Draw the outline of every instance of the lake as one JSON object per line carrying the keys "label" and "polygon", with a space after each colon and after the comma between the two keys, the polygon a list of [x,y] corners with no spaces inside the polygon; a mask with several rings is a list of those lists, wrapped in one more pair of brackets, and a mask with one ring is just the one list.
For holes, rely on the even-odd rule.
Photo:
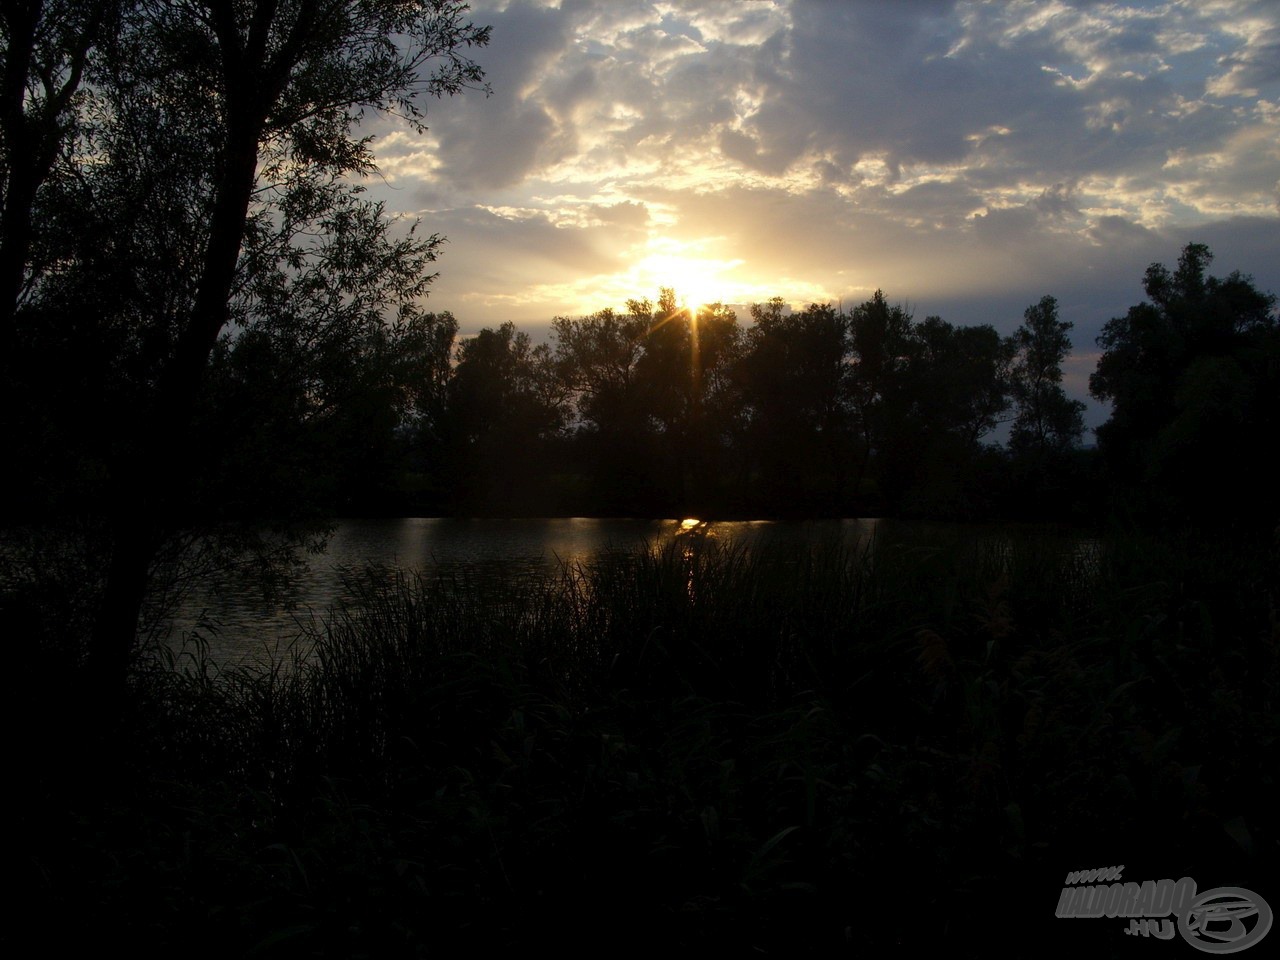
{"label": "lake", "polygon": [[677,537],[692,536],[747,547],[790,547],[825,542],[854,547],[867,542],[882,521],[861,519],[796,522],[743,521],[702,523],[691,521],[576,518],[528,519],[393,518],[340,521],[322,554],[308,557],[286,597],[268,598],[252,582],[226,577],[193,590],[161,624],[171,647],[178,649],[195,634],[207,642],[215,659],[222,663],[265,656],[300,633],[300,621],[322,616],[331,607],[351,599],[350,577],[394,575],[394,571],[455,576],[475,582],[514,584],[531,577],[554,574],[562,564],[590,564],[613,552],[631,552],[648,546],[661,547]]}
{"label": "lake", "polygon": [[[353,598],[352,578],[392,578],[398,571],[452,577],[503,589],[556,573],[562,564],[589,565],[615,552],[633,552],[647,546],[660,548],[677,538],[754,549],[789,549],[823,544],[858,550],[872,542],[922,535],[1008,538],[1010,528],[863,519],[825,520],[800,522],[595,519],[583,518],[519,519],[397,518],[340,521],[322,554],[309,556],[285,595],[270,599],[253,579],[227,577],[203,582],[158,622],[160,633],[172,649],[179,650],[196,638],[208,644],[213,659],[219,663],[264,660],[281,651],[302,632],[302,624]],[[1079,546],[1089,544],[1073,535]]]}

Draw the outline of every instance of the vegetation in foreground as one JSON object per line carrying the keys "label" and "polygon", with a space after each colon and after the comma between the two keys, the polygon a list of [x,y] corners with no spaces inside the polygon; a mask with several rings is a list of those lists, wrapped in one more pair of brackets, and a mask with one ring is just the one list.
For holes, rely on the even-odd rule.
{"label": "vegetation in foreground", "polygon": [[1121,920],[1072,925],[1052,917],[1065,872],[1124,862],[1132,879],[1193,876],[1201,886],[1243,885],[1277,901],[1276,750],[1280,652],[1275,544],[1110,538],[1089,546],[1045,537],[945,542],[880,542],[862,556],[830,550],[752,555],[692,536],[661,551],[619,556],[498,594],[474,583],[370,576],[362,601],[301,638],[311,656],[257,672],[139,661],[126,714],[109,720],[77,710],[69,671],[53,666],[11,672],[19,838],[17,936],[36,929],[145,952],[241,956],[451,956],[458,948],[550,946],[565,953],[638,950],[820,956],[940,941],[968,956],[1004,946],[1121,951]]}

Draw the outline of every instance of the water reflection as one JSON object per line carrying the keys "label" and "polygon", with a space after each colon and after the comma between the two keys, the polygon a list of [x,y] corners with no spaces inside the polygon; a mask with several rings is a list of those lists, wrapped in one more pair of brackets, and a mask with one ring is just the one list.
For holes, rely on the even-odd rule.
{"label": "water reflection", "polygon": [[681,521],[675,536],[679,544],[680,556],[684,564],[685,592],[691,601],[697,601],[697,582],[699,577],[696,567],[699,551],[708,539],[718,539],[716,532],[708,522],[692,518],[688,518]]}
{"label": "water reflection", "polygon": [[[709,522],[694,518],[653,521],[574,518],[516,520],[431,518],[343,520],[321,555],[309,557],[286,600],[267,601],[250,583],[229,581],[205,583],[182,603],[168,622],[168,643],[175,649],[195,637],[207,642],[215,659],[223,663],[269,658],[301,633],[301,624],[323,617],[331,607],[355,601],[355,584],[372,578],[391,583],[400,572],[441,578],[491,590],[500,597],[559,573],[564,565],[586,569],[609,558],[643,549],[677,550],[685,565],[686,588],[691,599],[697,599],[702,553],[710,547],[767,553],[780,557],[797,555],[797,548],[818,548],[869,561],[868,548],[874,541],[888,539],[937,543],[938,538],[983,536],[976,529],[858,519],[793,522],[747,521]],[[991,537],[1006,540],[1009,530],[992,527]],[[1090,552],[1090,541],[1077,541],[1077,550]]]}

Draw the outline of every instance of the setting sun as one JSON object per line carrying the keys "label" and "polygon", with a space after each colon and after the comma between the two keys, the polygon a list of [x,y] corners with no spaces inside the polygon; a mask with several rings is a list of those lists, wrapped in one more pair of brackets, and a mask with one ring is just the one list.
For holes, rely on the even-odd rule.
{"label": "setting sun", "polygon": [[688,309],[694,317],[702,306],[717,302],[737,302],[747,291],[724,275],[739,265],[741,261],[720,260],[698,257],[683,256],[673,252],[653,253],[637,262],[631,272],[638,290],[655,291],[663,287],[673,288],[678,304]]}

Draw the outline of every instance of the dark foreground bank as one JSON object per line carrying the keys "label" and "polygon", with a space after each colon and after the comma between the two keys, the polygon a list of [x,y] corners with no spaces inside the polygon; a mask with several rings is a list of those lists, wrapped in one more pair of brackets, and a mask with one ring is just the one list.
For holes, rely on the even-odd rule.
{"label": "dark foreground bank", "polygon": [[8,938],[121,946],[133,954],[292,957],[458,956],[462,950],[552,948],[559,954],[884,955],[907,946],[946,946],[949,955],[1142,955],[1164,944],[1122,934],[1129,921],[1102,917],[1079,923],[1054,917],[1067,872],[1125,864],[1124,880],[1193,877],[1201,887],[1247,887],[1280,908],[1275,752],[1280,664],[1276,552],[1268,539],[1162,541],[1115,536],[1086,551],[1031,536],[1005,545],[933,540],[875,545],[865,555],[818,550],[746,554],[694,538],[503,590],[447,579],[371,578],[360,601],[313,635],[310,660],[255,672],[214,673],[206,664],[139,660],[126,708],[91,707],[71,668],[47,651],[9,670],[17,849],[9,871],[20,892]]}

